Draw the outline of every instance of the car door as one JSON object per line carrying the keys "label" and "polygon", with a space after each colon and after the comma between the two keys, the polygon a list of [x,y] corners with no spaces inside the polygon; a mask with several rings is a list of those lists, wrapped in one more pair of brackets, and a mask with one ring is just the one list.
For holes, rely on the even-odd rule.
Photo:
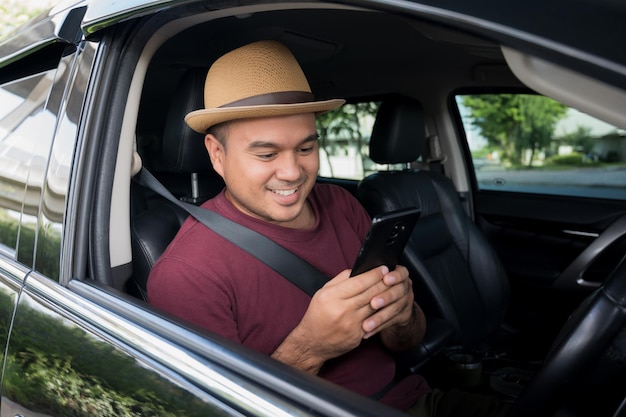
{"label": "car door", "polygon": [[[192,335],[123,299],[78,281],[67,289],[37,273],[28,278],[18,306],[7,357],[2,415],[97,416],[143,415],[238,416],[241,409],[248,409],[249,415],[285,415],[283,402],[271,393],[251,392],[245,377],[234,375],[217,364],[199,356],[202,348],[209,352],[217,347],[200,340],[201,349],[194,352],[180,347],[170,339],[193,339]],[[169,332],[170,340],[164,338]]]}
{"label": "car door", "polygon": [[[58,282],[66,279],[75,264],[68,249],[73,247],[74,223],[65,201],[75,199],[76,188],[70,188],[70,178],[80,158],[76,156],[78,131],[89,77],[94,63],[95,49],[93,45],[58,36],[62,31],[67,36],[73,22],[73,36],[79,37],[79,27],[75,19],[77,8],[66,13],[44,18],[10,40],[2,51],[4,56],[11,56],[9,49],[14,46],[22,49],[18,60],[10,62],[2,68],[2,77],[9,79],[0,89],[2,112],[0,116],[2,157],[0,184],[3,190],[0,208],[1,251],[0,264],[0,338],[3,354],[2,401],[0,415],[124,415],[141,414],[156,415],[171,411],[189,415],[204,415],[211,412],[205,395],[189,394],[193,389],[179,389],[170,382],[171,377],[153,369],[148,370],[141,360],[128,353],[130,344],[112,343],[101,329],[106,327],[107,312],[89,305]],[[89,320],[101,324],[99,331],[89,327]],[[232,414],[218,410],[213,415]],[[39,41],[49,42],[42,50]],[[6,346],[11,328],[10,345]],[[80,181],[74,181],[75,187],[80,187]]]}
{"label": "car door", "polygon": [[[509,318],[514,324],[533,331],[544,345],[549,345],[555,333],[585,296],[600,286],[621,259],[626,248],[626,175],[625,140],[622,129],[545,97],[508,91],[500,93],[476,93],[456,95],[456,101],[466,138],[474,180],[474,212],[477,223],[497,251],[506,268],[512,284],[512,298]],[[505,127],[502,114],[515,114],[518,120]],[[495,139],[504,129],[512,132],[505,138]]]}
{"label": "car door", "polygon": [[[58,112],[67,78],[63,74],[67,69],[65,63],[60,64],[62,52],[68,46],[63,38],[54,35],[53,25],[44,21],[42,25],[33,27],[6,41],[0,49],[0,159],[0,348],[7,353],[7,343],[13,322],[14,310],[26,278],[34,266],[37,241],[38,218],[44,177]],[[11,368],[13,358],[9,355],[3,355],[3,382],[5,382],[6,370]],[[49,42],[47,48],[31,44],[33,39],[43,39]],[[58,269],[58,247],[55,255],[50,258]],[[3,394],[2,404],[3,412],[8,401]]]}

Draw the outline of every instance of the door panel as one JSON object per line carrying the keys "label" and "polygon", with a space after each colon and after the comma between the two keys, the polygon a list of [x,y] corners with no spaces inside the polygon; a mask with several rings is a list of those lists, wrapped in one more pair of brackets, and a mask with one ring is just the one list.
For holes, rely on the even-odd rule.
{"label": "door panel", "polygon": [[[0,343],[1,355],[0,380],[3,380],[4,375],[7,362],[5,354],[10,330],[21,286],[28,272],[28,269],[6,258],[0,249]],[[2,394],[2,408],[4,408],[5,398]],[[4,390],[0,386],[0,392],[4,394]]]}
{"label": "door panel", "polygon": [[[162,353],[164,359],[175,353],[175,349],[148,337],[146,332],[104,309],[84,300],[47,278],[31,275],[19,300],[8,350],[1,415],[47,416],[93,416],[154,415],[217,416],[239,414],[177,375],[146,355],[146,351],[165,347]],[[123,343],[122,334],[133,334],[132,343]]]}
{"label": "door panel", "polygon": [[[626,230],[623,226],[626,203],[621,201],[482,191],[475,195],[475,214],[477,223],[493,246],[504,264],[511,282],[512,294],[509,318],[512,324],[536,332],[545,344],[549,344],[553,336],[576,306],[603,281],[626,252],[626,240],[623,236]],[[583,280],[588,285],[575,285],[578,279]],[[584,256],[586,248],[592,248],[588,256]]]}
{"label": "door panel", "polygon": [[[591,243],[606,230],[610,228],[614,229],[620,225],[614,223],[626,211],[626,202],[607,201],[535,195],[521,195],[513,193],[483,192],[477,193],[475,200],[478,223],[502,253],[503,259],[511,268],[511,273],[522,276],[544,286],[552,286],[563,270]],[[613,240],[619,240],[619,234],[614,230]],[[602,278],[597,276],[594,281]]]}

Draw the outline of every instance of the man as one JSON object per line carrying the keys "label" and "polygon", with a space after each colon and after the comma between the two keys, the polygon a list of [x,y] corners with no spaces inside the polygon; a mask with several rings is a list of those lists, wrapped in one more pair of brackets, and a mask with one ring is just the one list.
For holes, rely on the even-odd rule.
{"label": "man", "polygon": [[431,389],[420,376],[413,375],[394,385],[395,364],[390,352],[408,349],[419,343],[425,332],[425,321],[422,311],[414,301],[411,282],[406,268],[400,266],[391,271],[385,265],[349,279],[349,272],[370,224],[369,215],[351,195],[340,187],[316,184],[319,161],[315,115],[339,107],[344,100],[314,101],[307,80],[295,58],[284,45],[271,41],[260,41],[231,51],[216,61],[208,72],[205,85],[205,109],[190,112],[184,119],[192,129],[206,134],[205,144],[214,168],[224,179],[226,186],[223,192],[202,206],[267,236],[308,261],[328,276],[330,280],[311,298],[286,279],[192,218],[188,219],[153,269],[148,282],[149,301],[154,305],[303,371],[318,375],[364,395],[379,398],[383,402],[399,409],[408,408]]}

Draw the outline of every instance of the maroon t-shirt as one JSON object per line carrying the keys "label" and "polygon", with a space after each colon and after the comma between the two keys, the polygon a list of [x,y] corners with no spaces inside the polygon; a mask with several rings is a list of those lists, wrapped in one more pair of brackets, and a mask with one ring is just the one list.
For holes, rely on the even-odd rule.
{"label": "maroon t-shirt", "polygon": [[[309,305],[310,297],[300,289],[249,254],[209,229],[193,218],[189,218],[154,267],[148,281],[149,302],[155,306],[269,356],[299,323]],[[227,218],[263,234],[287,249],[308,261],[331,279],[344,269],[351,268],[370,223],[370,217],[358,202],[346,191],[336,186],[317,184],[308,198],[317,219],[313,228],[304,230],[281,227],[246,215],[233,206],[226,198],[224,192],[203,204],[204,208],[215,211]],[[395,362],[376,337],[363,342],[357,349],[326,363],[319,376],[369,397],[380,391],[394,378]],[[391,392],[387,403],[402,409],[411,404],[427,387],[421,378],[411,382],[412,388],[399,388],[401,392]]]}

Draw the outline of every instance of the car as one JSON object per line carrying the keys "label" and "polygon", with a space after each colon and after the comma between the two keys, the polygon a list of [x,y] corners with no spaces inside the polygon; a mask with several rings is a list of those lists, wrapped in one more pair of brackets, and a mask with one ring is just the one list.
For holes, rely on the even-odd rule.
{"label": "car", "polygon": [[[161,194],[137,181],[147,170],[178,201],[199,205],[224,187],[182,119],[187,112],[202,107],[202,82],[214,59],[247,42],[268,39],[284,42],[300,62],[317,99],[346,98],[346,106],[318,117],[321,165],[318,181],[345,187],[372,211],[392,208],[384,190],[400,188],[402,199],[421,193],[414,173],[425,172],[449,190],[475,240],[465,240],[464,227],[446,235],[427,232],[446,217],[429,216],[426,196],[412,245],[405,250],[405,262],[418,261],[411,271],[416,297],[428,315],[427,336],[420,350],[398,358],[399,371],[423,373],[433,386],[491,393],[512,403],[511,415],[618,416],[626,414],[625,356],[626,272],[622,262],[626,248],[626,101],[625,7],[611,0],[478,2],[416,0],[266,1],[135,0],[131,2],[66,1],[42,13],[0,41],[0,345],[3,353],[1,415],[65,415],[400,416],[404,413],[276,361],[149,305],[144,292],[149,270],[188,214],[166,202]],[[385,139],[401,121],[381,122],[389,105],[410,108],[409,125],[417,120],[426,148],[418,150],[419,158],[389,161],[370,154],[370,144]],[[526,354],[524,363],[493,345],[481,350],[487,331],[519,337],[508,345]],[[485,277],[495,268],[503,280],[456,282],[454,268],[467,262]],[[445,263],[433,260],[452,245],[466,242],[468,257]],[[436,279],[446,268],[453,271],[449,285]],[[389,180],[384,187],[368,191],[371,180]],[[469,242],[492,249],[479,254]],[[464,304],[473,295],[479,304]],[[191,150],[179,150],[187,139]],[[396,179],[406,174],[407,185]]]}

